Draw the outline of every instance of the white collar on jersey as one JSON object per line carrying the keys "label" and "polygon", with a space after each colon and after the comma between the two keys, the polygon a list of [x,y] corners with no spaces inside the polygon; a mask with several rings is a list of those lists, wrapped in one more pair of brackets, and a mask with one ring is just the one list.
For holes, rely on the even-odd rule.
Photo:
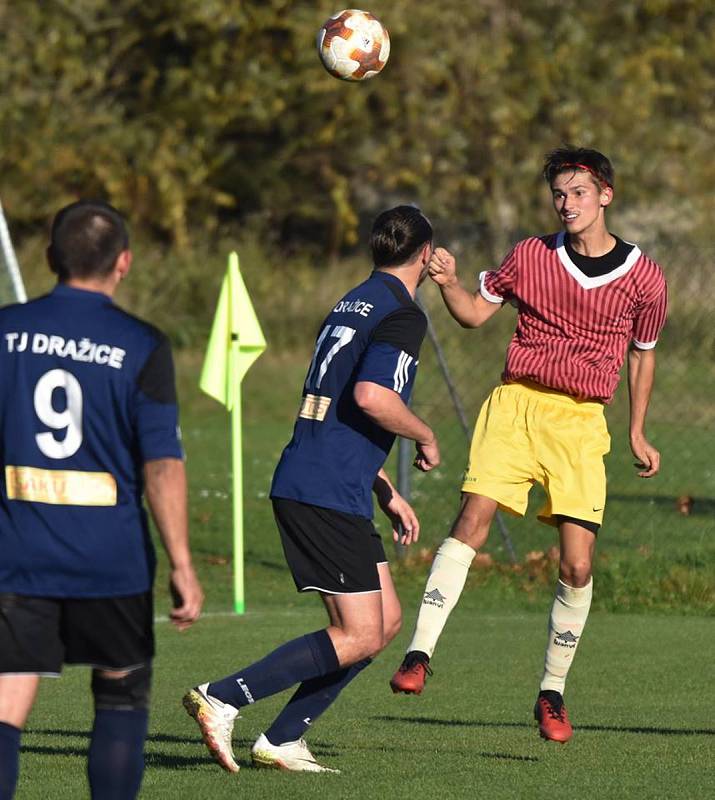
{"label": "white collar on jersey", "polygon": [[585,275],[570,258],[565,248],[565,232],[561,231],[557,236],[556,242],[557,254],[562,264],[572,277],[585,289],[592,289],[609,283],[625,275],[631,268],[640,256],[641,252],[637,245],[633,245],[632,249],[623,263],[611,271],[603,275],[592,277]]}

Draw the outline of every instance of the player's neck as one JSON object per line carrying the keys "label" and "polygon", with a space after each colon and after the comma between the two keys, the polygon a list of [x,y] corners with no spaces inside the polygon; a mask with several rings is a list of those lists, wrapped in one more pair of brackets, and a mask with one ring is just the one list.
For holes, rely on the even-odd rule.
{"label": "player's neck", "polygon": [[602,256],[610,252],[616,246],[616,239],[608,230],[604,221],[599,219],[596,223],[577,233],[569,232],[569,243],[572,249],[577,253],[584,256],[594,258]]}
{"label": "player's neck", "polygon": [[379,267],[376,271],[389,274],[397,278],[405,287],[414,300],[417,287],[420,281],[420,273],[419,269],[409,266],[404,265],[399,267]]}
{"label": "player's neck", "polygon": [[95,292],[104,294],[112,298],[117,285],[114,281],[93,279],[87,279],[71,278],[62,282],[63,285],[82,290]]}

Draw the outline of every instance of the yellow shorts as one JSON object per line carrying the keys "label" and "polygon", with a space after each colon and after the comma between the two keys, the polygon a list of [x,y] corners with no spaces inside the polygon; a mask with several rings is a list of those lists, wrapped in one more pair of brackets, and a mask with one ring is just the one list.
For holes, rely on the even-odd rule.
{"label": "yellow shorts", "polygon": [[482,495],[495,500],[504,511],[520,516],[526,512],[529,490],[536,481],[543,485],[548,499],[537,515],[540,521],[557,526],[556,516],[561,514],[601,525],[606,496],[606,481],[603,457],[611,447],[602,403],[593,401],[581,401],[563,393],[525,381],[502,385],[494,389],[481,408],[473,435],[462,491]]}

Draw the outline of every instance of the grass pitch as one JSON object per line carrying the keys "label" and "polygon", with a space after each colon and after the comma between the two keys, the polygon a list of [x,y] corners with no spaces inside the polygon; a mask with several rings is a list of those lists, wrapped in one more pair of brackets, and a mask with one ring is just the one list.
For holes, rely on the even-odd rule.
{"label": "grass pitch", "polygon": [[[249,748],[291,694],[287,692],[249,708],[235,729],[235,749],[243,770],[237,777],[225,773],[211,761],[180,701],[188,686],[233,672],[290,638],[325,625],[318,598],[297,596],[285,566],[267,496],[274,465],[290,434],[305,363],[269,357],[260,360],[244,382],[244,494],[247,615],[239,618],[224,615],[231,606],[230,472],[227,413],[195,390],[200,358],[183,356],[179,371],[190,486],[192,536],[196,562],[207,596],[208,615],[184,635],[159,622],[151,721],[142,798],[208,800],[242,797],[290,800],[388,798],[392,800],[517,799],[700,798],[714,794],[715,703],[712,690],[713,619],[702,615],[712,606],[713,516],[675,517],[667,499],[677,487],[651,483],[654,501],[637,502],[630,473],[618,502],[630,510],[621,529],[604,536],[598,547],[605,559],[596,566],[594,608],[570,678],[566,698],[576,735],[566,746],[540,741],[531,713],[542,666],[546,621],[553,585],[548,575],[472,572],[461,602],[452,615],[433,660],[435,674],[421,697],[393,696],[387,682],[400,661],[420,602],[428,562],[398,566],[396,584],[403,603],[405,626],[398,640],[348,688],[307,737],[316,757],[343,771],[341,775],[292,775],[255,769],[249,766]],[[18,800],[80,800],[87,797],[85,759],[92,714],[88,670],[74,668],[60,680],[45,680],[23,741]],[[433,477],[414,505],[423,518],[439,493],[459,497],[452,479]],[[656,565],[639,548],[646,546],[683,570],[672,578],[672,595],[664,593]],[[696,448],[703,497],[711,498],[712,473],[704,446]],[[160,557],[156,613],[167,612],[165,559]],[[450,517],[425,526],[423,541],[430,545],[444,537]],[[545,545],[528,528],[517,542],[520,553]],[[707,595],[697,603],[685,591],[693,579],[701,582]],[[703,444],[715,441],[705,426],[691,440]],[[658,612],[648,611],[651,585],[657,589]],[[633,607],[634,597],[642,614],[608,613]]]}
{"label": "grass pitch", "polygon": [[[235,729],[234,747],[242,769],[237,776],[224,773],[207,755],[194,724],[181,707],[181,695],[190,685],[232,672],[288,638],[323,625],[323,613],[314,598],[304,597],[296,608],[255,610],[242,617],[210,616],[184,635],[159,622],[152,714],[141,798],[256,798],[290,797],[295,800],[322,798],[557,798],[691,798],[709,796],[713,786],[714,703],[708,677],[713,667],[704,643],[712,636],[712,622],[705,619],[593,613],[568,684],[567,702],[576,732],[567,745],[541,741],[531,716],[545,640],[545,613],[480,613],[478,592],[470,592],[454,612],[433,660],[435,673],[421,697],[394,696],[387,685],[409,636],[407,630],[353,683],[308,734],[315,756],[342,771],[341,775],[295,775],[251,768],[248,749],[290,695],[289,691],[247,709]],[[62,679],[45,681],[24,737],[18,800],[88,798],[84,774],[91,715],[88,670],[68,669]],[[419,597],[404,597],[406,606],[413,607]]]}

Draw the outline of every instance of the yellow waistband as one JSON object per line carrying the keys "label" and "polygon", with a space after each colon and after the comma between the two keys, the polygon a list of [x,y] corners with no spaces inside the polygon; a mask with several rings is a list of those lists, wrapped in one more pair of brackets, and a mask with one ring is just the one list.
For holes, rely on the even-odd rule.
{"label": "yellow waistband", "polygon": [[519,390],[523,390],[525,394],[535,395],[541,398],[554,402],[560,403],[573,409],[602,413],[604,408],[604,404],[597,400],[580,399],[559,390],[547,387],[532,381],[525,379],[503,384],[501,386],[514,387]]}

